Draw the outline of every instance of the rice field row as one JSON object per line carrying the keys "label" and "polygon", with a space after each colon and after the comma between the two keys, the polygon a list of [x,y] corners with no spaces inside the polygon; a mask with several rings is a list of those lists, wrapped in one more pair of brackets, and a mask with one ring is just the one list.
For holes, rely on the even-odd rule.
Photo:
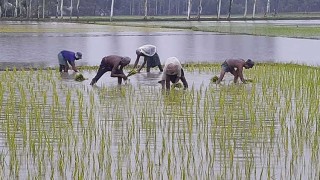
{"label": "rice field row", "polygon": [[[105,79],[101,79],[102,86],[92,87],[86,82],[79,82],[62,77],[57,70],[0,71],[0,179],[183,179],[320,179],[319,157],[320,77],[320,68],[288,64],[259,64],[253,68],[244,72],[245,76],[254,79],[254,83],[244,84],[232,84],[232,76],[227,76],[221,85],[212,84],[202,77],[211,77],[219,73],[219,66],[208,64],[203,66],[191,65],[185,66],[185,72],[190,88],[186,91],[180,90],[162,91],[160,86],[148,86],[140,83],[132,76],[130,83],[120,86],[104,83]],[[96,72],[82,70],[86,77],[94,76]]]}

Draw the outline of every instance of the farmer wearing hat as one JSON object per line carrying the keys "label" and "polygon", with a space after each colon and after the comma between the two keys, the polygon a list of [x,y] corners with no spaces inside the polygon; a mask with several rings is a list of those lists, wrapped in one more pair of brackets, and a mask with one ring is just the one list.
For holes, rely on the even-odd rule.
{"label": "farmer wearing hat", "polygon": [[68,64],[70,64],[75,72],[79,72],[78,71],[75,65],[75,60],[83,59],[82,58],[82,53],[80,52],[73,52],[65,50],[59,52],[58,56],[59,64],[59,72],[63,72],[61,71],[64,70],[64,72],[68,72],[69,66]]}
{"label": "farmer wearing hat", "polygon": [[102,59],[100,66],[96,75],[92,80],[90,84],[90,85],[94,85],[100,79],[102,75],[108,71],[111,71],[111,77],[117,77],[118,79],[118,84],[120,84],[122,83],[122,79],[127,80],[127,76],[124,74],[123,69],[124,67],[130,63],[131,59],[128,57],[124,57],[116,55],[109,55],[111,56],[107,56]]}
{"label": "farmer wearing hat", "polygon": [[175,85],[180,79],[182,82],[185,90],[186,89],[188,88],[188,84],[184,75],[184,72],[181,65],[180,61],[175,57],[171,57],[167,59],[165,63],[164,70],[161,80],[158,82],[162,84],[162,89],[165,89],[170,90],[170,82],[174,83]]}
{"label": "farmer wearing hat", "polygon": [[150,68],[152,68],[158,66],[158,67],[161,73],[163,70],[161,64],[160,59],[157,53],[156,46],[152,45],[144,45],[140,47],[136,50],[136,53],[137,57],[133,68],[136,68],[137,65],[141,56],[145,57],[144,58],[144,61],[142,65],[141,65],[137,71],[140,72],[140,71],[147,63],[147,72],[150,72]]}
{"label": "farmer wearing hat", "polygon": [[254,66],[254,62],[250,59],[249,59],[246,61],[242,59],[226,59],[221,66],[221,69],[220,76],[216,83],[219,84],[222,80],[226,72],[230,72],[234,77],[234,83],[237,83],[238,78],[240,77],[240,79],[243,83],[247,83],[246,82],[243,76],[243,72],[244,68],[247,69],[249,69],[253,67]]}

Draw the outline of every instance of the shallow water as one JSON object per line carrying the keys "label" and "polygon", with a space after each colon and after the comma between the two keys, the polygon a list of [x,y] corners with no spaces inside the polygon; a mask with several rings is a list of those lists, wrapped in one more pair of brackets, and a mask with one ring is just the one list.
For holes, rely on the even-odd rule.
{"label": "shallow water", "polygon": [[130,77],[130,82],[125,85],[117,86],[117,78],[110,78],[110,72],[104,74],[95,87],[88,85],[96,71],[83,71],[83,75],[89,79],[82,82],[74,82],[74,72],[60,74],[55,71],[0,71],[0,100],[2,104],[0,111],[0,163],[2,170],[0,177],[40,179],[48,179],[52,176],[56,179],[111,179],[169,179],[184,179],[220,179],[282,179],[300,177],[319,179],[319,137],[317,132],[319,112],[319,79],[317,75],[320,69],[295,66],[269,66],[258,66],[245,72],[245,77],[254,78],[256,83],[242,84],[233,84],[231,75],[227,74],[221,85],[210,84],[209,78],[220,70],[216,65],[212,70],[191,69],[184,71],[190,88],[186,91],[179,90],[163,93],[157,81],[162,74],[156,71],[149,73],[143,72]]}
{"label": "shallow water", "polygon": [[[126,85],[117,86],[117,78],[110,78],[110,71],[103,75],[95,86],[89,86],[90,81],[96,75],[96,70],[81,72],[88,80],[76,83],[73,72],[60,74],[55,71],[0,71],[0,128],[0,154],[1,178],[20,179],[24,178],[37,179],[100,179],[263,179],[294,179],[299,176],[308,179],[319,179],[319,135],[318,131],[319,103],[319,69],[296,66],[257,66],[244,72],[245,77],[254,79],[255,83],[233,85],[231,74],[227,74],[221,85],[210,84],[210,78],[219,73],[219,65],[209,70],[194,69],[184,71],[190,88],[186,91],[179,90],[164,94],[157,82],[162,75],[156,68],[146,73],[144,68],[141,73],[132,76]],[[0,41],[7,36],[22,40],[32,38],[49,39],[43,46],[35,46],[40,49],[54,41],[53,46],[47,47],[49,51],[39,51],[30,55],[40,57],[33,61],[16,61],[25,66],[41,63],[54,66],[56,53],[50,50],[58,47],[59,41],[74,40],[78,42],[90,42],[94,44],[108,44],[107,50],[115,47],[103,41],[108,38],[116,40],[112,43],[119,47],[126,46],[123,51],[131,53],[131,43],[126,44],[128,38],[136,39],[163,40],[160,36],[172,43],[182,38],[190,37],[201,44],[207,39],[204,35],[185,31],[171,32],[151,32],[147,36],[135,31],[116,33],[104,31],[100,32],[72,34],[68,33],[47,33],[24,37],[20,33],[1,35]],[[106,47],[83,45],[76,43],[67,46],[83,48],[88,57]],[[89,61],[85,58],[78,63],[98,65],[100,61]],[[28,52],[33,52],[33,46],[21,45]],[[216,36],[210,33],[206,37],[214,36],[222,41],[227,35]],[[24,53],[17,51],[26,59],[31,58]],[[15,42],[11,46],[16,50]],[[17,56],[13,50],[11,56]],[[43,61],[47,56],[50,61]],[[159,48],[165,48],[163,43]],[[237,39],[233,39],[229,36],[229,41]],[[246,38],[248,36],[235,36]]]}
{"label": "shallow water", "polygon": [[318,66],[320,62],[318,54],[318,47],[320,47],[320,40],[273,37],[254,36],[246,35],[232,35],[202,32],[196,32],[184,30],[137,28],[119,27],[114,27],[102,25],[98,25],[50,23],[10,23],[0,22],[1,28],[9,27],[15,29],[19,29],[23,32],[7,33],[0,33],[0,62],[2,66],[31,66],[52,67],[57,66],[57,56],[58,52],[64,49],[75,51],[79,51],[83,53],[83,59],[75,63],[78,65],[99,65],[102,57],[113,54],[131,57],[133,64],[136,57],[135,52],[136,48],[144,44],[153,44],[157,46],[158,52],[163,64],[168,57],[175,56],[180,59],[182,63],[193,62],[220,62],[228,58],[249,58],[261,62],[290,62]]}

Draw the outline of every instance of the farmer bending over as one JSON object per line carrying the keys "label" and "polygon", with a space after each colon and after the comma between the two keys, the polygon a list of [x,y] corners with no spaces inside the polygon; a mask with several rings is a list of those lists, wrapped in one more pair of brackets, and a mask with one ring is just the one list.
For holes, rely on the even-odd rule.
{"label": "farmer bending over", "polygon": [[249,59],[246,61],[242,59],[226,59],[221,66],[221,69],[220,76],[216,83],[219,84],[222,80],[226,72],[230,72],[234,77],[234,83],[237,83],[238,78],[240,77],[240,80],[244,83],[246,83],[244,78],[243,75],[243,68],[248,69],[252,68],[254,66],[254,62],[253,61]]}
{"label": "farmer bending over", "polygon": [[70,51],[64,50],[60,52],[59,52],[58,56],[59,64],[59,72],[62,72],[62,69],[64,72],[68,72],[69,66],[68,64],[70,64],[75,72],[79,72],[78,71],[75,65],[75,60],[83,59],[82,58],[82,53],[78,52],[75,53]]}
{"label": "farmer bending over", "polygon": [[165,89],[170,90],[170,82],[174,83],[178,83],[179,80],[181,80],[185,89],[189,88],[188,87],[188,84],[184,75],[184,72],[181,65],[180,61],[175,57],[171,57],[167,59],[165,63],[164,70],[161,80],[158,82],[162,84],[162,89]]}
{"label": "farmer bending over", "polygon": [[117,77],[118,79],[118,84],[120,84],[122,83],[122,79],[126,80],[127,78],[123,71],[123,68],[130,63],[131,59],[129,57],[125,57],[114,55],[109,55],[111,56],[104,57],[101,62],[100,66],[96,75],[92,80],[90,84],[90,85],[94,85],[100,79],[102,75],[108,71],[111,71],[111,77]]}
{"label": "farmer bending over", "polygon": [[140,47],[136,50],[136,53],[137,57],[133,68],[136,68],[137,65],[141,56],[145,57],[144,58],[144,61],[142,65],[141,65],[137,71],[140,72],[140,71],[147,63],[147,72],[150,72],[150,68],[152,68],[158,66],[158,67],[161,73],[163,70],[161,64],[160,59],[157,53],[156,46],[152,45],[144,45]]}

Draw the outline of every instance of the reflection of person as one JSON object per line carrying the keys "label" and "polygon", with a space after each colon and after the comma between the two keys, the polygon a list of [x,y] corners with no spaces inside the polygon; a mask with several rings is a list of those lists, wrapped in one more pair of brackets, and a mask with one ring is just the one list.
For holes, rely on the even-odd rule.
{"label": "reflection of person", "polygon": [[221,66],[221,70],[219,79],[217,80],[217,84],[219,84],[222,80],[226,72],[230,72],[234,77],[234,83],[237,83],[238,78],[240,77],[241,81],[245,84],[245,80],[243,76],[243,68],[248,69],[253,67],[254,66],[254,62],[253,61],[249,59],[246,61],[242,59],[226,59]]}
{"label": "reflection of person", "polygon": [[147,64],[147,72],[150,72],[150,68],[152,68],[158,66],[158,67],[161,73],[163,70],[161,64],[160,59],[157,53],[156,47],[153,45],[144,45],[140,47],[136,50],[136,53],[137,57],[133,68],[137,68],[136,67],[139,61],[141,55],[142,56],[144,57],[144,61],[142,65],[139,67],[138,72]]}
{"label": "reflection of person", "polygon": [[175,57],[171,57],[167,59],[165,63],[164,70],[161,80],[158,82],[162,84],[162,89],[165,89],[170,90],[170,82],[175,83],[173,84],[178,83],[179,80],[181,80],[185,89],[189,88],[188,87],[188,84],[184,75],[184,72],[181,65],[180,61]]}
{"label": "reflection of person", "polygon": [[79,72],[78,71],[75,65],[75,60],[83,59],[82,58],[82,53],[78,52],[73,52],[65,50],[64,50],[60,52],[59,52],[58,56],[59,64],[59,72],[62,72],[62,69],[64,72],[68,72],[69,66],[68,64],[70,64],[75,72]]}
{"label": "reflection of person", "polygon": [[90,85],[94,85],[101,77],[102,75],[108,71],[111,71],[111,77],[117,77],[118,79],[118,84],[120,84],[122,83],[122,79],[126,80],[127,78],[123,71],[123,68],[130,63],[131,59],[129,57],[125,57],[114,55],[109,55],[111,56],[107,56],[102,59],[100,66],[96,75],[92,80],[90,84]]}

